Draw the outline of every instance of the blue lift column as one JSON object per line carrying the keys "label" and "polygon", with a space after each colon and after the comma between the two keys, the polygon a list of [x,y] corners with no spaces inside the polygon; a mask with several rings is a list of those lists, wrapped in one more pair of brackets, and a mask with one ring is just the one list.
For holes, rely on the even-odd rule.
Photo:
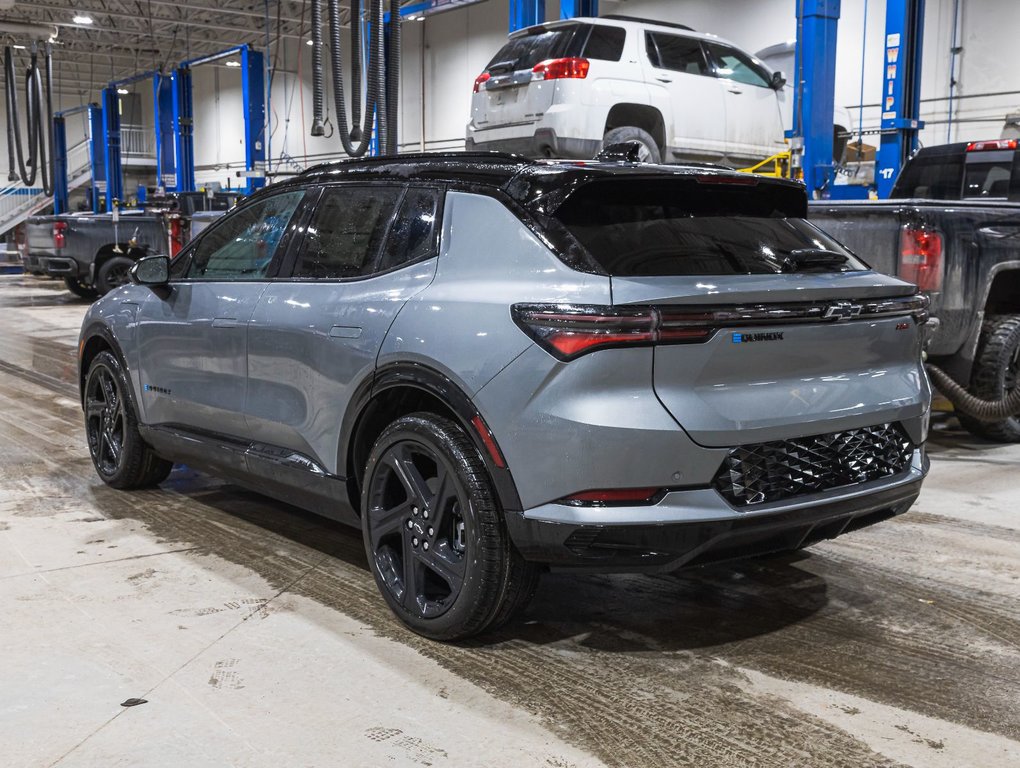
{"label": "blue lift column", "polygon": [[165,189],[173,189],[176,185],[176,175],[173,121],[173,100],[174,84],[171,76],[157,73],[153,78],[153,92],[155,111],[155,141],[157,172],[157,185]]}
{"label": "blue lift column", "polygon": [[175,192],[190,192],[195,190],[194,152],[193,143],[193,114],[191,73],[189,65],[182,65],[171,75],[172,87],[172,124],[176,161]]}
{"label": "blue lift column", "polygon": [[509,33],[545,22],[545,0],[510,0],[509,9]]}
{"label": "blue lift column", "polygon": [[886,30],[883,61],[884,65],[882,101],[881,137],[876,166],[876,181],[879,199],[888,198],[901,168],[918,146],[918,131],[925,126],[919,119],[922,44],[923,38],[924,0],[886,0]]}
{"label": "blue lift column", "polygon": [[53,214],[61,214],[68,212],[68,181],[66,127],[64,113],[58,112],[53,117],[53,198]]}
{"label": "blue lift column", "polygon": [[103,111],[98,105],[90,104],[88,108],[91,151],[90,155],[92,186],[91,191],[92,213],[100,213],[104,206],[101,205],[101,199],[106,193],[106,147],[103,128]]}
{"label": "blue lift column", "polygon": [[105,151],[106,205],[107,212],[113,211],[113,200],[123,201],[123,180],[121,163],[120,140],[121,142],[120,127],[119,98],[116,84],[103,89],[102,96],[102,121]]}
{"label": "blue lift column", "polygon": [[560,0],[560,19],[567,19],[579,17],[598,17],[598,0]]}
{"label": "blue lift column", "polygon": [[797,3],[797,38],[794,81],[794,122],[792,135],[803,142],[802,166],[804,180],[810,197],[831,187],[834,176],[833,151],[833,124],[837,27],[841,9],[840,0],[805,0]]}
{"label": "blue lift column", "polygon": [[264,60],[263,54],[246,45],[241,48],[242,96],[244,106],[246,194],[250,194],[265,185],[266,161],[265,98],[266,94]]}

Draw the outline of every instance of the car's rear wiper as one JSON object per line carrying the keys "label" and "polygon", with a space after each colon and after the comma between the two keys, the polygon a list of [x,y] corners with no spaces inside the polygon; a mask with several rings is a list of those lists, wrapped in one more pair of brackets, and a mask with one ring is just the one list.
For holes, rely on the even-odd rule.
{"label": "car's rear wiper", "polygon": [[494,63],[488,67],[488,72],[491,74],[501,74],[501,73],[513,71],[518,59],[508,60]]}
{"label": "car's rear wiper", "polygon": [[844,267],[847,263],[848,259],[847,255],[822,248],[804,248],[790,251],[786,256],[787,262],[793,262],[795,267],[823,267],[827,266],[838,267]]}

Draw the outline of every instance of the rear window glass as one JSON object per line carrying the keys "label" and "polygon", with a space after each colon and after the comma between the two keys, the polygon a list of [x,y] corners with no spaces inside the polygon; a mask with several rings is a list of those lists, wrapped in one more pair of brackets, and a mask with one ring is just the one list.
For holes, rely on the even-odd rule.
{"label": "rear window glass", "polygon": [[594,181],[575,192],[554,214],[608,274],[616,276],[685,276],[854,271],[868,268],[848,251],[805,220],[806,201],[802,190],[769,184],[745,185],[701,183],[693,179],[643,180]]}
{"label": "rear window glass", "polygon": [[918,198],[943,200],[960,198],[963,173],[963,158],[962,153],[950,155],[942,154],[925,156],[921,153],[908,162],[894,186],[891,198],[898,199]]}
{"label": "rear window glass", "polygon": [[617,61],[621,59],[625,41],[626,33],[623,28],[603,25],[593,25],[583,50],[583,56],[592,59],[612,61]]}
{"label": "rear window glass", "polygon": [[1008,198],[1012,164],[1012,156],[1010,159],[997,162],[972,162],[965,165],[963,192],[964,198]]}
{"label": "rear window glass", "polygon": [[508,41],[492,59],[486,67],[486,71],[515,71],[532,68],[541,61],[558,58],[580,56],[591,25],[576,24],[514,38]]}

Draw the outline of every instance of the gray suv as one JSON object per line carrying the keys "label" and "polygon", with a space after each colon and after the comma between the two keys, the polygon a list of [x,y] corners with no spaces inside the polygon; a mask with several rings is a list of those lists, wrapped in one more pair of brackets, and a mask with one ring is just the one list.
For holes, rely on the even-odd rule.
{"label": "gray suv", "polygon": [[350,161],[316,168],[263,190],[213,224],[175,258],[148,256],[133,267],[132,282],[95,303],[84,320],[80,342],[80,381],[89,450],[101,479],[119,489],[152,486],[181,461],[362,529],[370,567],[384,598],[407,627],[434,639],[454,639],[497,628],[528,602],[544,569],[650,573],[802,547],[904,512],[916,498],[928,466],[924,451],[931,391],[921,364],[920,329],[927,305],[910,284],[876,273],[808,222],[803,186],[707,166],[665,167],[609,158],[590,162],[536,161],[500,154],[450,154]]}

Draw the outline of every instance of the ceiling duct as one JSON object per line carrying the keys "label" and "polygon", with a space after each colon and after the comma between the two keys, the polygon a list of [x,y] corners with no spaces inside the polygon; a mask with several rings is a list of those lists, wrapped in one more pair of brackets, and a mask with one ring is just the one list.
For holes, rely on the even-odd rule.
{"label": "ceiling duct", "polygon": [[[32,41],[47,41],[56,40],[58,31],[55,25],[34,24],[11,21],[0,21],[0,34],[17,38],[19,42]],[[10,9],[14,4],[8,0],[0,0],[0,10]]]}

